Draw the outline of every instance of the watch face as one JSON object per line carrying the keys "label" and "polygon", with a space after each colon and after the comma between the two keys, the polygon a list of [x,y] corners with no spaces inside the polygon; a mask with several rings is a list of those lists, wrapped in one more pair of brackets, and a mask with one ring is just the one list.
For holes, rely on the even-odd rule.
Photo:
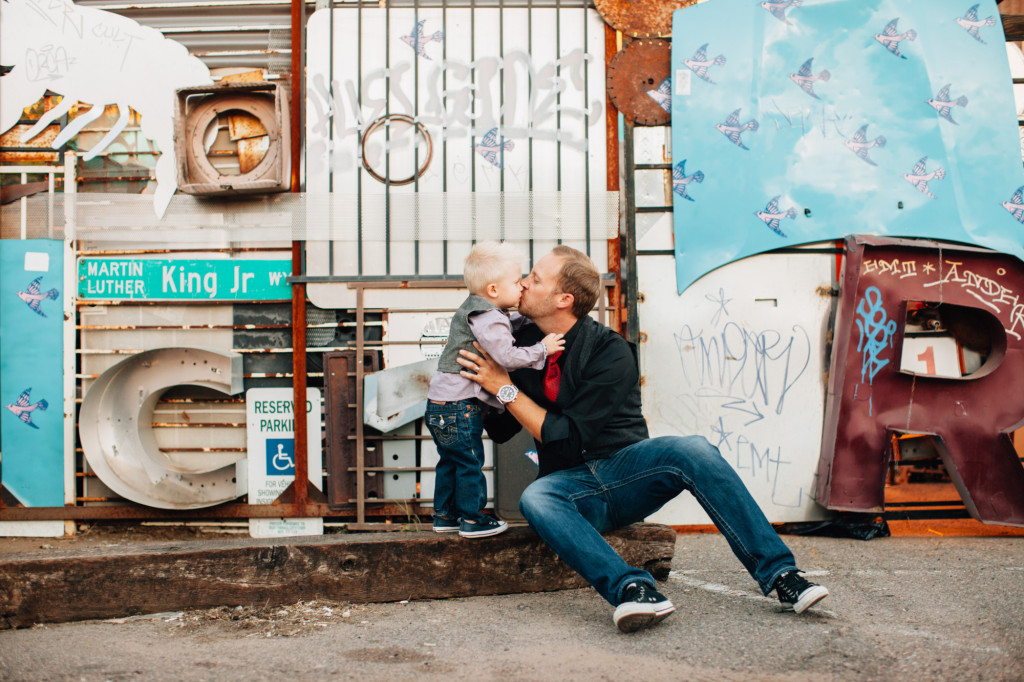
{"label": "watch face", "polygon": [[498,399],[503,403],[507,403],[513,401],[518,394],[518,389],[512,385],[505,385],[500,388],[497,394]]}

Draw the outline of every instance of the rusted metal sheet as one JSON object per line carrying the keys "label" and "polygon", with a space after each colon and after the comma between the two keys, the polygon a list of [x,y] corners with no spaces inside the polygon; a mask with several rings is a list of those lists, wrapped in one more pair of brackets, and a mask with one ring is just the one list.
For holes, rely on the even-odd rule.
{"label": "rusted metal sheet", "polygon": [[237,143],[239,167],[240,173],[244,174],[249,172],[256,168],[266,155],[270,148],[270,141],[268,136],[264,135],[260,137],[254,137],[238,140]]}
{"label": "rusted metal sheet", "polygon": [[258,118],[249,114],[238,112],[231,112],[228,117],[228,130],[231,141],[238,141],[244,139],[266,136],[267,132],[263,125]]}
{"label": "rusted metal sheet", "polygon": [[[351,509],[353,505],[348,500],[357,498],[357,487],[356,473],[349,469],[356,466],[356,430],[363,427],[358,422],[356,404],[356,378],[355,351],[326,352],[323,357],[324,371],[325,414],[327,428],[325,453],[326,458],[328,504],[333,509]],[[364,467],[382,467],[382,445],[380,441],[367,438],[365,442]],[[369,499],[383,497],[383,478],[375,472],[365,472],[365,496]],[[367,350],[363,352],[364,372],[369,373],[379,370],[379,357],[375,350]]]}
{"label": "rusted metal sheet", "polygon": [[636,125],[645,126],[667,125],[671,122],[670,105],[670,91],[671,45],[668,41],[654,39],[633,41],[611,59],[607,72],[607,88],[609,99],[622,114]]}
{"label": "rusted metal sheet", "polygon": [[[884,507],[884,486],[891,456],[890,437],[894,432],[936,436],[942,461],[972,517],[986,523],[1024,526],[1024,469],[1008,435],[1024,418],[1024,304],[1024,265],[1012,256],[986,250],[922,241],[850,237],[836,322],[816,499],[830,510],[877,511]],[[981,367],[967,376],[946,378],[900,370],[909,302],[970,309],[979,331],[992,340]]]}
{"label": "rusted metal sheet", "polygon": [[675,10],[695,4],[698,0],[594,0],[597,10],[609,25],[629,36],[644,38],[670,37],[672,32],[672,15]]}

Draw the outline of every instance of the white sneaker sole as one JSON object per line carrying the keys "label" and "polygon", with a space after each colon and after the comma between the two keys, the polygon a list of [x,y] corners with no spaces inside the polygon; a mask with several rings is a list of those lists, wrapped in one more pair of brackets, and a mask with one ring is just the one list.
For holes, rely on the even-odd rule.
{"label": "white sneaker sole", "polygon": [[660,622],[675,611],[675,606],[668,600],[654,604],[642,604],[634,602],[623,603],[616,607],[612,620],[621,632],[630,633],[646,627],[650,627]]}
{"label": "white sneaker sole", "polygon": [[458,534],[462,537],[471,538],[493,536],[501,533],[508,529],[508,524],[501,521],[499,526],[476,531],[471,531],[467,532],[460,529]]}
{"label": "white sneaker sole", "polygon": [[447,528],[441,527],[433,527],[433,532],[438,533],[455,533],[460,531],[459,527],[454,527]]}
{"label": "white sneaker sole", "polygon": [[795,613],[800,614],[829,595],[827,588],[817,585],[806,590],[795,604],[789,604],[783,603],[783,608],[787,610],[793,610]]}

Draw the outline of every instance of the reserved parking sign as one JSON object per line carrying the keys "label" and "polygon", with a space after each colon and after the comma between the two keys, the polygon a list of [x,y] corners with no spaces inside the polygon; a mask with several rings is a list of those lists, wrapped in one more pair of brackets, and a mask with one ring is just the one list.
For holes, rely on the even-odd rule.
{"label": "reserved parking sign", "polygon": [[[248,492],[249,504],[270,504],[291,484],[295,476],[295,455],[293,389],[289,387],[276,388],[256,388],[246,391]],[[308,388],[305,409],[308,433],[308,479],[322,491],[321,394],[319,389]],[[323,534],[323,519],[318,517],[295,519],[254,518],[249,520],[251,537],[269,537]]]}

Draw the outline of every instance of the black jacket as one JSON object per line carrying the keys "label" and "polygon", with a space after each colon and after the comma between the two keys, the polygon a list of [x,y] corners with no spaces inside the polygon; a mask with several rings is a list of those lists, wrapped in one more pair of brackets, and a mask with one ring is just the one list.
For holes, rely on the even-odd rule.
{"label": "black jacket", "polygon": [[[512,380],[524,393],[548,411],[542,427],[542,442],[538,444],[540,476],[579,465],[587,460],[608,458],[624,447],[650,437],[642,413],[636,348],[618,334],[588,316],[580,319],[566,335],[566,349],[558,360],[563,372],[557,400],[553,403],[546,398],[543,389],[544,370],[520,369],[511,373]],[[511,438],[521,427],[508,412],[486,415],[485,425],[492,440],[501,443]],[[544,335],[536,325],[528,324],[516,333],[516,345],[533,345]]]}

